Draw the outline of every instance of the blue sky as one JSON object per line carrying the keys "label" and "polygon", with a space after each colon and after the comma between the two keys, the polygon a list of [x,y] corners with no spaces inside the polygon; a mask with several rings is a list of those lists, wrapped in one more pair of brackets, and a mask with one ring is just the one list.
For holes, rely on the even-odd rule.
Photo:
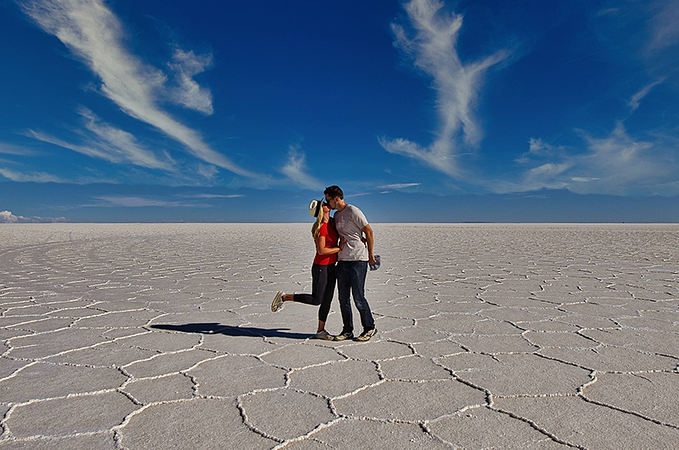
{"label": "blue sky", "polygon": [[324,186],[340,184],[348,201],[362,207],[371,222],[679,222],[679,0],[635,1],[434,1],[205,1],[3,0],[0,9],[0,221],[148,222],[243,221],[304,222],[309,200],[321,197]]}

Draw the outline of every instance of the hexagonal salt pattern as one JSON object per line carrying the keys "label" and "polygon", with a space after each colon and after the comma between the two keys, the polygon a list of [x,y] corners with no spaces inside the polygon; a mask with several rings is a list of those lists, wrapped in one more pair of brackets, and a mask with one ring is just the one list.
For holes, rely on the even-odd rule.
{"label": "hexagonal salt pattern", "polygon": [[[679,225],[374,225],[377,251],[383,256],[381,269],[368,274],[366,292],[379,332],[367,343],[314,340],[318,309],[307,305],[289,304],[273,315],[269,305],[276,291],[307,292],[311,289],[310,265],[313,254],[307,224],[115,225],[0,225],[0,385],[1,449],[93,449],[274,448],[307,449],[379,447],[420,449],[459,448],[548,449],[579,448],[679,448],[679,346],[679,232]],[[335,299],[326,329],[333,334],[343,328]]]}

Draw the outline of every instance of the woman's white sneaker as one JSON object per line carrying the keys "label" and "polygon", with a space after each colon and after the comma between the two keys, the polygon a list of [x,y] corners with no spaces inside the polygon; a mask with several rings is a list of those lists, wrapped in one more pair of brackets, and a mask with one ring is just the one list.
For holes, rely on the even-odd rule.
{"label": "woman's white sneaker", "polygon": [[276,313],[279,309],[280,310],[283,305],[283,295],[284,295],[283,291],[278,291],[271,305],[271,311]]}
{"label": "woman's white sneaker", "polygon": [[336,340],[335,339],[335,337],[330,334],[325,330],[320,330],[322,331],[317,332],[314,337],[316,339],[332,341]]}

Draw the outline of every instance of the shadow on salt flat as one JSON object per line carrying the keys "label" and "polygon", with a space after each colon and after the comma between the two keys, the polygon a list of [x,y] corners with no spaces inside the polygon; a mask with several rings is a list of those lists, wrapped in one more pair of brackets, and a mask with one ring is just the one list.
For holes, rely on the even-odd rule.
{"label": "shadow on salt flat", "polygon": [[285,332],[290,328],[270,328],[242,327],[223,325],[216,323],[190,323],[181,325],[167,324],[161,324],[151,325],[150,328],[156,329],[182,332],[189,333],[212,334],[221,334],[229,336],[254,337],[276,337],[305,340],[314,336],[307,333]]}

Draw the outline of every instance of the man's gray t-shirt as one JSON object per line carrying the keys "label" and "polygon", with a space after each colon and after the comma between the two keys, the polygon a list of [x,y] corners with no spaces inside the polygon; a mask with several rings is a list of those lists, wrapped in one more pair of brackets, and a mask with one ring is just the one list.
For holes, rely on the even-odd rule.
{"label": "man's gray t-shirt", "polygon": [[362,234],[361,229],[368,225],[368,221],[360,209],[352,205],[348,205],[341,211],[336,211],[334,215],[335,226],[340,236],[346,238],[346,244],[343,249],[339,252],[338,257],[340,261],[369,261],[367,245],[361,240]]}

